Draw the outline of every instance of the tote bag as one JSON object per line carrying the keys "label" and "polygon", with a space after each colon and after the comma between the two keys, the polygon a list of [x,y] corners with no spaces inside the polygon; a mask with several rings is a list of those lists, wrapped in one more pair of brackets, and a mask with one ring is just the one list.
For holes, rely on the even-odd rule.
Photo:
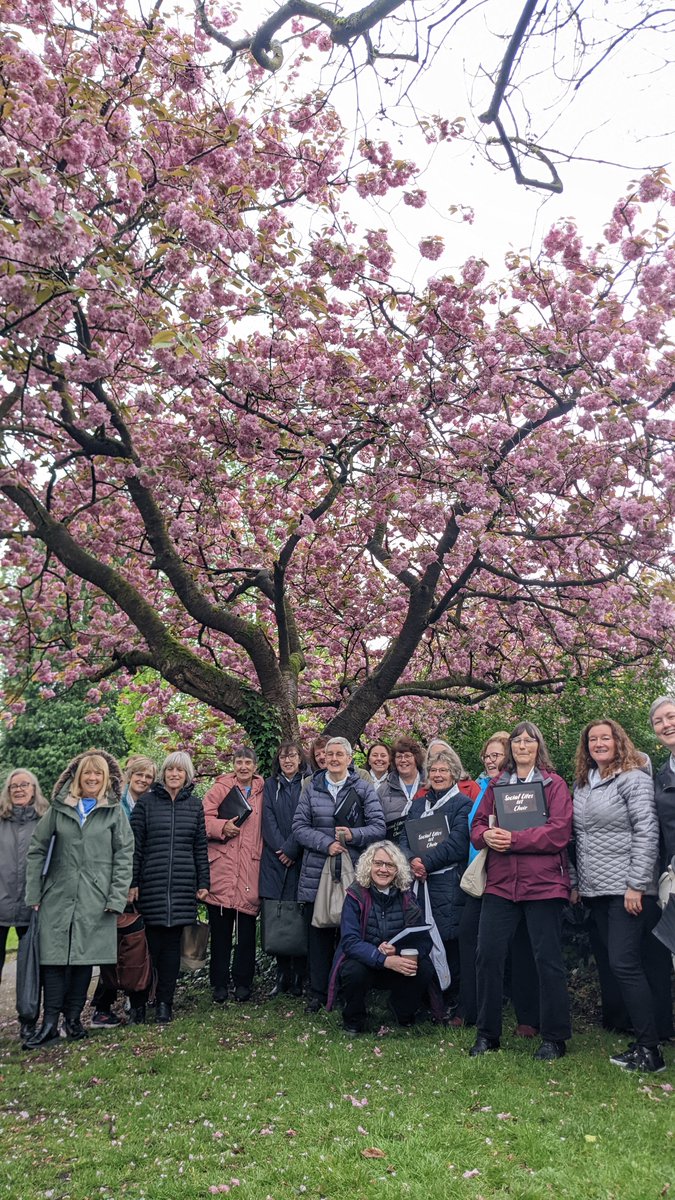
{"label": "tote bag", "polygon": [[340,926],[343,905],[347,889],[355,878],[354,869],[349,853],[342,853],[334,856],[328,856],[324,864],[314,905],[312,925],[317,928],[335,928]]}
{"label": "tote bag", "polygon": [[261,938],[263,951],[268,954],[295,957],[306,957],[308,950],[308,925],[305,913],[306,905],[297,901],[266,898],[262,900],[261,917]]}

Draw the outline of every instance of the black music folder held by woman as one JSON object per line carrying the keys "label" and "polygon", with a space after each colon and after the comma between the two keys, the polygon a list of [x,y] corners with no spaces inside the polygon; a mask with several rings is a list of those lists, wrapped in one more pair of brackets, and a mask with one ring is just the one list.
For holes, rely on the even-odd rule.
{"label": "black music folder held by woman", "polygon": [[239,788],[235,785],[224,798],[220,805],[217,812],[218,818],[224,820],[233,820],[240,828],[253,811],[251,806]]}
{"label": "black music folder held by woman", "polygon": [[495,811],[499,828],[515,831],[543,825],[547,822],[548,813],[543,784],[537,780],[529,783],[505,784],[494,786]]}
{"label": "black music folder held by woman", "polygon": [[446,818],[442,813],[438,816],[406,820],[404,825],[413,857],[421,856],[449,839],[449,830]]}

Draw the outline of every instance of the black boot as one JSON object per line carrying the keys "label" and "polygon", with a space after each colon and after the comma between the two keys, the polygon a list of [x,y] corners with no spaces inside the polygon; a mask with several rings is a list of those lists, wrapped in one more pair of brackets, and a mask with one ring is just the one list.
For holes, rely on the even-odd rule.
{"label": "black boot", "polygon": [[294,972],[290,988],[290,994],[295,997],[300,997],[303,995],[304,987],[304,975],[300,972]]}
{"label": "black boot", "polygon": [[165,1002],[157,1002],[156,1007],[156,1022],[161,1024],[169,1023],[172,1019],[172,1008],[170,1004]]}
{"label": "black boot", "polygon": [[20,1019],[20,1027],[19,1036],[21,1041],[24,1042],[33,1037],[36,1032],[36,1020],[26,1020]]}
{"label": "black boot", "polygon": [[291,991],[291,978],[289,974],[279,970],[277,973],[275,984],[270,993],[270,999],[276,998],[280,995]]}
{"label": "black boot", "polygon": [[35,1032],[31,1037],[26,1039],[22,1044],[22,1049],[36,1049],[48,1046],[60,1040],[58,1024],[58,1017],[50,1019],[46,1019],[39,1031]]}
{"label": "black boot", "polygon": [[88,1033],[82,1024],[79,1016],[74,1018],[66,1018],[65,1022],[67,1037],[71,1040],[81,1040],[88,1037]]}
{"label": "black boot", "polygon": [[129,1011],[128,1020],[129,1024],[146,1024],[146,1008],[145,1003],[137,1006],[132,1006]]}

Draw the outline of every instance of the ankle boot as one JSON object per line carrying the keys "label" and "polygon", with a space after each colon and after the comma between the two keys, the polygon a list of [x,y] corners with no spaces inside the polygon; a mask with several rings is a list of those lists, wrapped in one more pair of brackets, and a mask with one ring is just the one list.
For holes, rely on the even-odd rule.
{"label": "ankle boot", "polygon": [[82,1024],[79,1016],[75,1018],[66,1018],[65,1023],[67,1035],[70,1040],[80,1040],[88,1037],[87,1031]]}
{"label": "ankle boot", "polygon": [[270,995],[271,999],[275,998],[282,994],[291,992],[291,978],[289,974],[281,971],[277,971],[276,980],[275,984],[271,990]]}
{"label": "ankle boot", "polygon": [[60,1040],[58,1024],[58,1017],[46,1019],[40,1029],[22,1043],[22,1049],[35,1049],[45,1047],[59,1041]]}
{"label": "ankle boot", "polygon": [[19,1038],[23,1043],[34,1036],[36,1032],[36,1020],[22,1020],[21,1018],[20,1023]]}
{"label": "ankle boot", "polygon": [[146,1004],[142,1004],[137,1006],[132,1006],[129,1011],[128,1024],[146,1024]]}
{"label": "ankle boot", "polygon": [[172,1007],[169,1003],[163,1002],[157,1002],[156,1007],[156,1022],[161,1024],[169,1023],[172,1019]]}

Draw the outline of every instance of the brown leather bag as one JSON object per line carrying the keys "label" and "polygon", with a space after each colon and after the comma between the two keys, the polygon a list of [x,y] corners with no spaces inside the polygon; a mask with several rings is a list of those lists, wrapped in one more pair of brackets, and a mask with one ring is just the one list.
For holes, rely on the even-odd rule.
{"label": "brown leather bag", "polygon": [[155,986],[155,976],[147,942],[143,917],[137,910],[128,906],[127,910],[117,916],[117,964],[101,967],[101,977],[106,986],[128,992],[142,992],[149,989],[149,999],[152,999]]}

